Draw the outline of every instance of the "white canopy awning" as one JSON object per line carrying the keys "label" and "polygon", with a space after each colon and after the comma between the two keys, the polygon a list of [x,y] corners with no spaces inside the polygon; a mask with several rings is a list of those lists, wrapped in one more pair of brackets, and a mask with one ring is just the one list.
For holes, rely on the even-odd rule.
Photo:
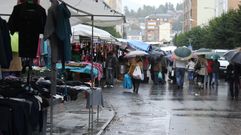
{"label": "white canopy awning", "polygon": [[[72,33],[74,36],[79,35],[83,36],[92,37],[92,27],[87,25],[79,24],[78,25],[72,26]],[[106,31],[103,30],[98,28],[94,27],[93,32],[93,36],[95,37],[99,37],[100,39],[111,40],[113,39],[112,35]]]}
{"label": "white canopy awning", "polygon": [[[91,24],[91,17],[85,15],[93,15],[94,17],[94,25],[96,26],[100,26],[104,27],[109,26],[114,26],[118,24],[120,24],[124,22],[124,16],[111,9],[104,1],[105,0],[98,0],[98,2],[95,1],[97,0],[61,0],[64,2],[68,5],[69,5],[74,8],[68,8],[72,11],[71,12],[74,17],[71,17],[71,25],[75,25],[81,23],[86,23]],[[17,0],[0,0],[0,14],[11,14],[14,6],[15,5],[17,4]],[[40,0],[40,5],[46,9],[47,10],[50,6],[51,4],[49,0]],[[76,18],[77,15],[81,15],[77,17]],[[77,14],[77,10],[79,11]]]}

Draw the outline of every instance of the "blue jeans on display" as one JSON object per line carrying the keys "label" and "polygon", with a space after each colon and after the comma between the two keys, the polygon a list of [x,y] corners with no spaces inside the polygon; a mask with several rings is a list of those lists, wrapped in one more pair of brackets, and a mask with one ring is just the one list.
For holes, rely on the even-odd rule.
{"label": "blue jeans on display", "polygon": [[176,78],[177,84],[179,87],[183,87],[184,82],[185,68],[176,68]]}
{"label": "blue jeans on display", "polygon": [[189,81],[193,81],[194,77],[194,71],[188,71],[188,77]]}
{"label": "blue jeans on display", "polygon": [[111,68],[107,68],[106,71],[106,85],[113,85],[114,83],[114,78],[113,69]]}

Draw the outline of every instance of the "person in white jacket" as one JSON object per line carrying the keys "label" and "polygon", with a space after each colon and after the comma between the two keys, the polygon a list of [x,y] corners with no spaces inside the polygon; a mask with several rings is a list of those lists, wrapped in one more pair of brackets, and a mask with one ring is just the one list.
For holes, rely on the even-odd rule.
{"label": "person in white jacket", "polygon": [[186,68],[188,72],[188,78],[189,82],[192,82],[194,79],[194,73],[195,63],[193,58],[192,58],[188,61],[188,65],[187,63]]}

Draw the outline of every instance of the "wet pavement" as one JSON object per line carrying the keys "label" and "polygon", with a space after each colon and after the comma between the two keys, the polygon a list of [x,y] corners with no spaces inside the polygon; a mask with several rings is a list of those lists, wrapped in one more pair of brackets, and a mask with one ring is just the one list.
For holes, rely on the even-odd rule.
{"label": "wet pavement", "polygon": [[[99,119],[97,121],[97,109],[96,105],[93,109],[94,111],[93,118],[93,129],[92,127],[89,123],[89,116],[92,117],[89,114],[89,109],[86,108],[86,100],[85,95],[84,93],[80,93],[76,101],[69,101],[62,103],[57,104],[54,106],[54,110],[53,123],[54,121],[53,128],[53,135],[92,135],[101,134],[102,132],[105,128],[110,122],[114,116],[115,112],[113,111],[111,105],[107,102],[107,98],[104,102],[104,107],[100,107]],[[50,133],[50,119],[48,114],[47,134],[49,135]]]}
{"label": "wet pavement", "polygon": [[226,82],[220,81],[220,84],[218,88],[200,89],[192,84],[187,83],[186,81],[183,90],[178,89],[173,85],[168,83],[164,85],[152,85],[152,83],[146,84],[141,84],[138,96],[137,95],[122,89],[121,84],[111,89],[104,89],[104,94],[109,103],[111,103],[117,114],[103,134],[106,135],[241,135],[241,102],[238,100],[233,100],[229,99],[228,87]]}

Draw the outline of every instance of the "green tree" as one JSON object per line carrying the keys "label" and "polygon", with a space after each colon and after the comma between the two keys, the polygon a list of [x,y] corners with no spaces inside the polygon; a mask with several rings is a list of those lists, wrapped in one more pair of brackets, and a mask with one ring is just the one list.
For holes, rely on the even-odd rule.
{"label": "green tree", "polygon": [[121,37],[120,33],[117,32],[115,28],[116,27],[99,27],[99,28],[108,32],[113,36],[117,38],[121,38]]}

